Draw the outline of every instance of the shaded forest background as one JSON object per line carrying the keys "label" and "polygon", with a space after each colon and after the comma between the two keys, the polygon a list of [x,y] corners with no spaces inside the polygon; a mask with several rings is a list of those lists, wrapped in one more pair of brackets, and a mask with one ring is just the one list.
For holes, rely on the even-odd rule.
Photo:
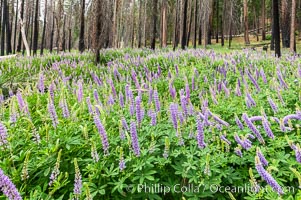
{"label": "shaded forest background", "polygon": [[280,56],[280,41],[282,48],[288,48],[292,51],[296,51],[296,41],[301,39],[301,0],[0,0],[1,13],[0,20],[0,26],[1,56],[20,52],[29,55],[43,54],[46,49],[50,52],[70,51],[77,48],[80,52],[91,50],[98,55],[101,48],[122,48],[126,47],[137,48],[145,47],[154,49],[160,47],[168,47],[185,49],[191,45],[195,48],[199,45],[207,46],[213,43],[221,43],[221,47],[225,45],[225,39],[229,42],[227,46],[231,46],[232,37],[243,37],[244,45],[250,45],[250,35],[255,36],[257,41],[268,41],[271,49],[275,49],[276,55]]}

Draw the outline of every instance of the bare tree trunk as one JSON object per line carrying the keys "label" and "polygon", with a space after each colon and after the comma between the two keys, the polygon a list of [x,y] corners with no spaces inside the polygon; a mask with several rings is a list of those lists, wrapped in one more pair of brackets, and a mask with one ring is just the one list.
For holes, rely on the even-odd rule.
{"label": "bare tree trunk", "polygon": [[194,49],[196,49],[197,37],[197,0],[194,0],[194,4],[195,2],[194,7],[194,36],[193,45]]}
{"label": "bare tree trunk", "polygon": [[162,5],[162,46],[164,49],[167,45],[167,4],[166,0],[163,0]]}
{"label": "bare tree trunk", "polygon": [[230,12],[229,27],[229,50],[231,48],[232,38],[232,27],[233,13],[233,3],[234,2],[230,1]]}
{"label": "bare tree trunk", "polygon": [[[16,11],[15,16],[14,32],[13,45],[13,55],[16,51],[16,41],[17,35],[16,37],[17,33],[17,27],[18,21],[17,23],[18,19],[18,11]],[[18,0],[17,0],[16,5],[18,6],[19,5]]]}
{"label": "bare tree trunk", "polygon": [[293,53],[294,52],[296,51],[295,42],[295,26],[296,22],[295,24],[296,14],[296,0],[292,0],[292,4],[291,19],[291,26],[290,35],[291,33],[290,38],[290,49]]}
{"label": "bare tree trunk", "polygon": [[184,0],[183,14],[182,29],[182,33],[181,48],[184,50],[185,49],[187,37],[186,36],[186,31],[187,27],[186,29],[187,21],[187,14],[188,0]]}
{"label": "bare tree trunk", "polygon": [[4,0],[3,4],[4,10],[4,17],[2,18],[6,18],[5,22],[6,23],[2,25],[5,26],[6,34],[6,55],[8,55],[12,53],[11,40],[11,28],[9,22],[9,5],[7,1],[8,0]]}
{"label": "bare tree trunk", "polygon": [[95,16],[94,22],[95,26],[94,28],[95,30],[93,38],[94,38],[94,45],[95,61],[96,63],[100,63],[100,55],[101,41],[101,37],[102,19],[103,16],[102,15],[103,13],[102,12],[103,0],[97,0],[96,3],[94,12]]}
{"label": "bare tree trunk", "polygon": [[221,25],[222,25],[221,30],[221,46],[224,46],[224,34],[225,24],[224,26],[225,22],[226,10],[227,0],[224,0],[223,5],[223,13]]}
{"label": "bare tree trunk", "polygon": [[218,36],[219,28],[219,0],[216,0],[216,43],[220,42],[219,41],[219,34]]}
{"label": "bare tree trunk", "polygon": [[37,51],[38,44],[38,40],[39,26],[38,22],[39,10],[39,0],[36,0],[35,10],[34,25],[33,41],[33,55],[36,55]]}
{"label": "bare tree trunk", "polygon": [[258,29],[259,31],[257,24],[257,19],[255,6],[253,6],[254,21],[254,27],[256,35],[256,40],[259,41],[259,32]]}
{"label": "bare tree trunk", "polygon": [[5,52],[5,30],[6,18],[4,17],[4,13],[6,12],[5,8],[6,10],[5,0],[3,0],[2,3],[2,15],[3,13],[2,21],[2,25],[1,29],[2,27],[1,34],[1,53],[0,55],[3,56],[4,56]]}
{"label": "bare tree trunk", "polygon": [[173,50],[174,52],[177,47],[178,43],[178,33],[177,35],[178,31],[178,16],[179,4],[179,0],[176,0],[176,10],[175,15],[174,30],[174,39],[173,46]]}
{"label": "bare tree trunk", "polygon": [[275,56],[279,57],[281,56],[280,45],[280,34],[279,17],[279,13],[278,0],[273,0],[273,20],[274,32],[275,48]]}
{"label": "bare tree trunk", "polygon": [[45,6],[44,15],[44,19],[42,37],[41,46],[40,55],[43,55],[44,48],[45,38],[46,27],[47,13],[47,0],[45,0]]}
{"label": "bare tree trunk", "polygon": [[55,23],[54,10],[52,13],[52,24],[50,38],[50,46],[49,50],[50,48],[50,53],[52,53],[53,49],[53,45],[54,33]]}
{"label": "bare tree trunk", "polygon": [[[18,52],[22,51],[21,50],[21,42],[22,38],[21,27],[20,30],[18,38],[17,51]],[[23,21],[24,11],[24,0],[21,0],[20,14],[21,16],[22,21]],[[18,16],[18,20],[19,22],[19,18]]]}
{"label": "bare tree trunk", "polygon": [[262,40],[266,40],[265,27],[265,0],[262,0],[262,8],[261,12],[262,18],[261,20],[262,24]]}
{"label": "bare tree trunk", "polygon": [[202,45],[202,0],[200,2],[199,8],[200,14],[200,15],[199,19],[200,17],[199,22],[199,28],[198,32],[199,30],[198,39],[198,45]]}
{"label": "bare tree trunk", "polygon": [[142,16],[142,0],[139,0],[139,11],[138,16],[139,14],[138,19],[138,48],[141,48],[142,43],[141,39],[142,41],[142,29],[141,31],[142,27],[142,21],[141,16],[142,18],[141,14]]}
{"label": "bare tree trunk", "polygon": [[[19,16],[20,30],[21,30],[22,38],[24,45],[25,49],[26,47],[26,52],[27,56],[30,56],[30,51],[26,36],[24,25],[23,21],[22,16],[21,14],[17,15]],[[19,9],[18,9],[20,13],[24,8],[24,1],[22,1],[20,6],[17,6],[21,8]],[[21,49],[21,44],[20,46],[20,51]]]}
{"label": "bare tree trunk", "polygon": [[148,46],[147,45],[147,41],[146,30],[147,12],[146,14],[147,7],[147,0],[145,0],[144,9],[144,26],[143,30],[144,42],[144,47]]}
{"label": "bare tree trunk", "polygon": [[85,31],[85,0],[81,0],[81,8],[80,23],[80,27],[79,44],[79,51],[82,53],[85,49],[84,33]]}
{"label": "bare tree trunk", "polygon": [[65,33],[66,29],[65,31],[66,21],[66,15],[64,15],[63,20],[63,28],[62,33],[63,31],[62,38],[62,50],[65,51],[66,47],[66,31]]}
{"label": "bare tree trunk", "polygon": [[290,47],[290,25],[289,27],[290,21],[290,14],[289,9],[288,0],[282,0],[281,3],[281,25],[282,43],[283,47],[288,48]]}
{"label": "bare tree trunk", "polygon": [[244,37],[245,43],[246,45],[250,44],[248,29],[248,0],[244,0],[244,30],[245,28],[244,33]]}
{"label": "bare tree trunk", "polygon": [[134,48],[135,33],[135,1],[132,1],[132,25],[131,40],[131,47]]}
{"label": "bare tree trunk", "polygon": [[155,50],[156,36],[156,32],[158,31],[156,31],[157,15],[157,8],[158,0],[153,0],[153,8],[152,12],[153,16],[153,25],[152,36],[151,45],[151,49]]}
{"label": "bare tree trunk", "polygon": [[192,6],[193,8],[192,3],[191,1],[190,6],[190,13],[188,23],[189,21],[188,26],[187,38],[187,42],[186,46],[188,47],[189,46],[190,36],[192,23],[192,19],[193,11]]}

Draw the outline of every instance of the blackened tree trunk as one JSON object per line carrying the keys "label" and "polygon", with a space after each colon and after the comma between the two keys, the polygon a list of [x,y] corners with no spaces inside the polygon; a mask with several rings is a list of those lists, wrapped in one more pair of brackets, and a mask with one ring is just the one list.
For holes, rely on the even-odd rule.
{"label": "blackened tree trunk", "polygon": [[262,6],[261,15],[262,19],[261,17],[262,25],[262,40],[266,40],[265,27],[265,0],[262,0]]}
{"label": "blackened tree trunk", "polygon": [[184,51],[187,40],[186,30],[187,28],[186,29],[187,21],[187,14],[188,0],[184,0],[183,14],[182,29],[182,34],[181,47]]}
{"label": "blackened tree trunk", "polygon": [[95,3],[95,21],[94,19],[95,26],[95,30],[93,38],[94,40],[94,45],[95,61],[96,63],[100,63],[100,56],[101,40],[101,36],[102,22],[103,18],[102,7],[104,2],[101,0],[97,0]]}
{"label": "blackened tree trunk", "polygon": [[158,0],[153,0],[153,8],[152,12],[153,16],[153,27],[152,34],[151,45],[151,49],[155,50],[156,36],[156,32],[158,31],[156,31],[157,15],[157,8]]}
{"label": "blackened tree trunk", "polygon": [[289,5],[288,0],[282,0],[281,3],[281,28],[282,40],[282,44],[284,48],[289,48],[290,44],[290,18]]}
{"label": "blackened tree trunk", "polygon": [[41,47],[40,51],[40,55],[44,55],[43,54],[45,39],[46,26],[47,12],[47,0],[45,0],[45,4],[44,17],[43,29],[42,36]]}
{"label": "blackened tree trunk", "polygon": [[177,0],[176,3],[176,10],[175,15],[174,30],[174,38],[173,47],[173,51],[175,51],[176,47],[177,49],[178,41],[178,16],[179,4],[179,0]]}
{"label": "blackened tree trunk", "polygon": [[[16,49],[16,40],[17,36],[15,35],[17,35],[17,31],[18,17],[18,11],[16,11],[15,18],[14,31],[13,46],[13,53],[15,53]],[[19,0],[17,0],[17,5],[16,3],[17,7],[19,4]]]}
{"label": "blackened tree trunk", "polygon": [[227,0],[224,0],[223,5],[223,11],[221,23],[221,46],[224,46],[224,34],[225,22],[226,10]]}
{"label": "blackened tree trunk", "polygon": [[141,48],[142,42],[142,0],[139,0],[139,12],[138,16],[139,14],[138,19],[138,48]]}
{"label": "blackened tree trunk", "polygon": [[85,23],[85,0],[82,0],[81,3],[81,11],[80,24],[80,28],[79,43],[79,51],[82,53],[83,52],[85,48],[84,39]]}
{"label": "blackened tree trunk", "polygon": [[38,44],[38,40],[39,26],[38,22],[39,12],[39,0],[36,0],[35,10],[34,25],[33,43],[33,55],[36,55],[37,51]]}
{"label": "blackened tree trunk", "polygon": [[200,1],[199,6],[200,18],[199,16],[200,20],[199,18],[199,23],[198,38],[198,45],[202,45],[202,1]]}
{"label": "blackened tree trunk", "polygon": [[273,0],[273,26],[274,32],[275,48],[275,56],[279,57],[281,56],[280,43],[280,32],[279,17],[279,13],[278,0]]}
{"label": "blackened tree trunk", "polygon": [[54,10],[56,9],[53,9],[52,11],[52,24],[50,38],[50,46],[49,49],[51,54],[53,50],[53,43],[54,35],[55,21],[54,12],[53,10]]}
{"label": "blackened tree trunk", "polygon": [[197,34],[197,0],[194,0],[195,5],[194,6],[194,35],[193,46],[195,50],[196,48]]}
{"label": "blackened tree trunk", "polygon": [[[2,17],[2,25],[1,29],[2,27],[1,34],[1,56],[4,56],[5,52],[5,31],[6,17]],[[7,0],[3,0],[2,3],[2,10],[3,16],[6,11],[5,9],[6,9],[5,1]]]}
{"label": "blackened tree trunk", "polygon": [[164,49],[167,45],[167,4],[166,0],[163,0],[162,5],[162,46]]}
{"label": "blackened tree trunk", "polygon": [[219,41],[219,34],[218,36],[219,28],[219,0],[216,0],[216,43],[220,42]]}
{"label": "blackened tree trunk", "polygon": [[192,2],[190,5],[190,11],[189,20],[188,27],[187,38],[187,42],[186,46],[188,47],[189,45],[190,37],[191,33],[190,35],[191,32],[192,20],[193,11],[192,6]]}
{"label": "blackened tree trunk", "polygon": [[10,17],[9,19],[9,6],[7,0],[4,0],[3,3],[4,13],[4,17],[2,18],[6,19],[3,21],[6,23],[3,23],[3,28],[5,25],[6,41],[6,53],[7,55],[11,53],[12,53],[11,40],[11,29],[9,21]]}
{"label": "blackened tree trunk", "polygon": [[[22,51],[21,50],[22,34],[20,30],[18,38],[17,51],[18,52]],[[21,1],[21,6],[20,17],[23,22],[24,14],[24,0]]]}

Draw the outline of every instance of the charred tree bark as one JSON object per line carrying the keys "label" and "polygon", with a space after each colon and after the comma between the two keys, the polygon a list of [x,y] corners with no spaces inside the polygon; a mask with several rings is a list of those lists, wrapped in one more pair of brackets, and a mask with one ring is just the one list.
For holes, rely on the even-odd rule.
{"label": "charred tree bark", "polygon": [[151,45],[151,49],[155,50],[156,36],[156,32],[158,31],[156,31],[157,15],[157,8],[158,0],[153,0],[153,8],[152,12],[153,16],[153,22],[152,26],[153,26],[152,34]]}
{"label": "charred tree bark", "polygon": [[39,0],[36,0],[35,10],[34,25],[33,43],[33,55],[36,55],[37,51],[38,44],[38,40],[39,26],[38,22],[39,10]]}
{"label": "charred tree bark", "polygon": [[79,43],[79,51],[82,53],[85,49],[84,37],[85,27],[85,0],[82,0],[81,3],[81,11],[80,24],[80,28]]}
{"label": "charred tree bark", "polygon": [[166,0],[163,0],[162,5],[162,46],[164,49],[167,45],[167,4]]}
{"label": "charred tree bark", "polygon": [[194,0],[194,36],[193,45],[194,49],[196,49],[197,37],[197,0]]}
{"label": "charred tree bark", "polygon": [[47,0],[45,0],[45,4],[44,19],[43,27],[42,36],[41,47],[40,51],[40,55],[43,55],[44,48],[45,38],[46,27],[47,13]]}
{"label": "charred tree bark", "polygon": [[266,40],[265,27],[265,0],[262,0],[262,6],[261,15],[262,19],[261,17],[262,29],[262,40]]}
{"label": "charred tree bark", "polygon": [[[15,18],[14,31],[13,46],[13,53],[17,52],[16,51],[16,40],[17,36],[15,35],[17,35],[17,31],[18,17],[18,11],[16,11]],[[18,1],[20,0],[17,0],[17,5],[18,7],[19,3]]]}
{"label": "charred tree bark", "polygon": [[290,38],[290,51],[295,52],[296,52],[296,47],[295,43],[296,45],[295,38],[295,33],[296,27],[295,29],[296,22],[295,24],[296,14],[296,0],[292,0],[292,4],[291,19],[291,26],[290,35],[291,33]]}
{"label": "charred tree bark", "polygon": [[187,42],[186,46],[188,47],[189,46],[190,36],[192,24],[192,16],[193,14],[192,3],[191,1],[190,7],[190,11],[189,20],[188,27],[187,38]]}
{"label": "charred tree bark", "polygon": [[177,49],[178,41],[178,16],[179,4],[179,0],[177,0],[176,3],[176,10],[175,15],[174,30],[174,38],[173,47],[173,51],[175,51],[176,47]]}
{"label": "charred tree bark", "polygon": [[[19,52],[21,51],[21,47],[22,43],[21,44],[22,40],[22,35],[21,30],[18,37],[18,42],[16,51]],[[20,18],[23,22],[24,14],[24,0],[21,1],[21,5],[20,9],[21,7],[20,12]]]}
{"label": "charred tree bark", "polygon": [[244,33],[244,37],[245,43],[246,45],[250,44],[249,36],[248,23],[248,6],[247,2],[248,4],[247,0],[244,0],[244,30],[245,28]]}
{"label": "charred tree bark", "polygon": [[279,17],[279,13],[278,0],[273,0],[273,22],[274,28],[273,26],[274,32],[275,48],[275,56],[279,57],[281,56],[280,43],[280,34]]}
{"label": "charred tree bark", "polygon": [[187,27],[186,29],[187,21],[187,14],[188,0],[184,0],[183,15],[182,28],[182,32],[181,47],[184,51],[185,47],[187,40],[186,31]]}

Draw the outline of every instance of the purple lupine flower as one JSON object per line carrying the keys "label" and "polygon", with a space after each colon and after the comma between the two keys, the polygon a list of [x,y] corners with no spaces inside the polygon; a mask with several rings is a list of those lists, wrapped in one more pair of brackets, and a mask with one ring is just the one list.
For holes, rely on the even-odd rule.
{"label": "purple lupine flower", "polygon": [[104,150],[104,154],[107,155],[109,154],[109,144],[107,134],[104,128],[104,127],[101,122],[98,115],[95,113],[93,114],[94,122],[95,124],[101,137],[103,150]]}
{"label": "purple lupine flower", "polygon": [[135,121],[131,121],[130,126],[130,130],[132,142],[132,147],[135,155],[138,157],[140,156],[140,149],[139,145],[137,132],[136,128],[136,124]]}
{"label": "purple lupine flower", "polygon": [[90,114],[93,114],[93,110],[92,105],[90,99],[90,97],[88,97],[87,96],[86,101],[88,108],[88,110]]}
{"label": "purple lupine flower", "polygon": [[107,104],[110,105],[114,105],[115,101],[114,102],[114,98],[112,94],[110,94],[108,98]]}
{"label": "purple lupine flower", "polygon": [[298,144],[293,146],[295,147],[292,149],[294,149],[297,162],[301,163],[301,149],[299,145]]}
{"label": "purple lupine flower", "polygon": [[38,87],[37,85],[39,92],[43,94],[45,89],[44,82],[44,77],[43,73],[40,73],[39,78]]}
{"label": "purple lupine flower", "polygon": [[177,77],[179,73],[178,66],[178,65],[174,65],[176,72]]}
{"label": "purple lupine flower", "polygon": [[267,84],[267,81],[265,73],[263,69],[264,68],[261,68],[260,73],[260,74],[262,78],[264,83]]}
{"label": "purple lupine flower", "polygon": [[122,109],[123,107],[124,109],[124,97],[121,91],[119,93],[119,103]]}
{"label": "purple lupine flower", "polygon": [[151,104],[153,97],[153,90],[150,86],[148,96],[149,97],[148,100],[148,104]]}
{"label": "purple lupine flower", "polygon": [[99,95],[96,89],[95,88],[93,92],[94,98],[96,101],[98,105],[100,101],[99,99]]}
{"label": "purple lupine flower", "polygon": [[198,147],[201,148],[201,149],[206,147],[206,143],[204,141],[204,135],[203,124],[200,119],[200,117],[197,117],[196,122],[197,120],[197,139]]}
{"label": "purple lupine flower", "polygon": [[235,120],[238,127],[242,130],[244,129],[244,126],[243,125],[237,116],[236,114],[235,116]]}
{"label": "purple lupine flower", "polygon": [[139,127],[141,123],[142,121],[142,119],[141,112],[142,114],[141,109],[141,100],[139,96],[138,96],[135,98],[136,102],[136,117],[138,124]]}
{"label": "purple lupine flower", "polygon": [[277,76],[281,86],[286,89],[288,89],[288,86],[285,81],[280,71],[280,69],[278,69],[277,72]]}
{"label": "purple lupine flower", "polygon": [[109,83],[111,87],[111,88],[114,98],[116,98],[117,94],[114,84],[114,83],[111,79]]}
{"label": "purple lupine flower", "polygon": [[275,191],[279,194],[283,194],[282,188],[281,187],[273,177],[264,169],[259,157],[257,156],[255,156],[255,167],[260,176],[272,187],[274,191]]}
{"label": "purple lupine flower", "polygon": [[94,162],[97,163],[99,160],[99,156],[94,142],[92,140],[91,151],[91,156]]}
{"label": "purple lupine flower", "polygon": [[193,92],[195,89],[195,78],[196,77],[192,76],[192,81],[191,88]]}
{"label": "purple lupine flower", "polygon": [[184,122],[184,118],[183,113],[181,110],[178,110],[177,115],[179,119],[181,126]]}
{"label": "purple lupine flower", "polygon": [[0,122],[0,146],[3,146],[7,144],[8,143],[7,138],[7,130],[5,126]]}
{"label": "purple lupine flower", "polygon": [[13,183],[9,178],[9,177],[5,175],[2,169],[0,169],[0,189],[6,197],[10,200],[22,200],[22,198],[16,187]]}
{"label": "purple lupine flower", "polygon": [[170,109],[170,114],[173,125],[176,131],[178,127],[177,119],[178,109],[178,108],[177,104],[173,103],[170,104],[170,108],[169,111]]}
{"label": "purple lupine flower", "polygon": [[237,134],[236,132],[234,136],[235,141],[245,149],[247,150],[251,148],[252,146],[251,142],[246,138],[242,140]]}
{"label": "purple lupine flower", "polygon": [[266,118],[262,118],[262,121],[263,127],[268,137],[271,137],[269,138],[274,139],[275,137],[270,127],[270,125],[267,119]]}
{"label": "purple lupine flower", "polygon": [[225,135],[221,135],[220,138],[222,140],[225,142],[229,145],[231,145],[231,142],[227,139]]}
{"label": "purple lupine flower", "polygon": [[283,121],[284,125],[289,123],[288,122],[288,121],[293,119],[300,120],[301,120],[301,115],[297,114],[292,114],[285,116],[283,119]]}
{"label": "purple lupine flower", "polygon": [[212,115],[213,119],[222,125],[226,126],[226,127],[230,126],[229,123],[228,123],[225,121],[221,119],[216,115]]}
{"label": "purple lupine flower", "polygon": [[247,134],[246,135],[247,140],[248,138],[253,139],[255,139],[255,136],[249,133]]}
{"label": "purple lupine flower", "polygon": [[154,95],[153,93],[154,98],[155,106],[156,111],[159,112],[160,110],[160,103],[159,96],[157,90],[154,90]]}
{"label": "purple lupine flower", "polygon": [[264,117],[262,116],[253,116],[249,118],[249,119],[252,123],[256,121],[262,121]]}
{"label": "purple lupine flower", "polygon": [[230,91],[226,86],[224,82],[222,82],[222,87],[225,93],[227,99],[230,95]]}
{"label": "purple lupine flower", "polygon": [[256,106],[256,103],[249,92],[247,92],[246,97],[248,101],[249,101],[251,106]]}
{"label": "purple lupine flower", "polygon": [[241,148],[237,147],[236,147],[234,151],[236,155],[239,155],[237,156],[242,157],[243,156],[242,153]]}
{"label": "purple lupine flower", "polygon": [[16,95],[18,103],[20,110],[29,116],[29,112],[27,103],[23,100],[22,95],[20,91],[18,91]]}
{"label": "purple lupine flower", "polygon": [[156,112],[154,110],[150,109],[149,111],[149,115],[151,118],[151,125],[154,126],[156,125]]}
{"label": "purple lupine flower", "polygon": [[61,103],[60,107],[62,110],[63,116],[64,118],[68,118],[70,115],[67,102],[65,98],[64,97],[61,101]]}
{"label": "purple lupine flower", "polygon": [[128,131],[129,129],[128,125],[125,118],[123,117],[122,116],[121,120],[123,128]]}
{"label": "purple lupine flower", "polygon": [[126,168],[125,161],[123,157],[123,155],[120,159],[119,163],[119,167],[120,171],[122,171]]}
{"label": "purple lupine flower", "polygon": [[49,98],[48,105],[48,111],[50,115],[50,117],[52,121],[53,127],[56,128],[59,122],[58,119],[54,104],[54,102],[50,99],[52,98]]}
{"label": "purple lupine flower", "polygon": [[270,97],[268,97],[268,101],[275,115],[278,111],[278,108],[276,104],[274,102]]}
{"label": "purple lupine flower", "polygon": [[80,195],[81,195],[82,183],[82,178],[79,168],[77,164],[77,161],[74,162],[76,162],[75,165],[75,175],[74,184],[74,188],[73,192],[75,196],[75,199],[78,200]]}
{"label": "purple lupine flower", "polygon": [[262,153],[259,147],[257,147],[256,150],[256,154],[259,158],[261,163],[262,163],[263,166],[268,166],[268,162]]}
{"label": "purple lupine flower", "polygon": [[258,92],[260,92],[260,88],[257,82],[249,71],[247,71],[247,74],[249,78],[255,87]]}
{"label": "purple lupine flower", "polygon": [[180,98],[181,104],[182,109],[185,117],[189,116],[188,115],[187,104],[187,100],[185,96],[183,94]]}
{"label": "purple lupine flower", "polygon": [[83,88],[82,81],[78,81],[77,86],[78,86],[77,93],[77,98],[78,102],[81,102],[83,98]]}
{"label": "purple lupine flower", "polygon": [[255,126],[249,119],[248,115],[245,113],[243,113],[242,117],[249,129],[254,133],[257,138],[258,138],[259,142],[264,144],[265,143],[263,138],[258,130]]}

